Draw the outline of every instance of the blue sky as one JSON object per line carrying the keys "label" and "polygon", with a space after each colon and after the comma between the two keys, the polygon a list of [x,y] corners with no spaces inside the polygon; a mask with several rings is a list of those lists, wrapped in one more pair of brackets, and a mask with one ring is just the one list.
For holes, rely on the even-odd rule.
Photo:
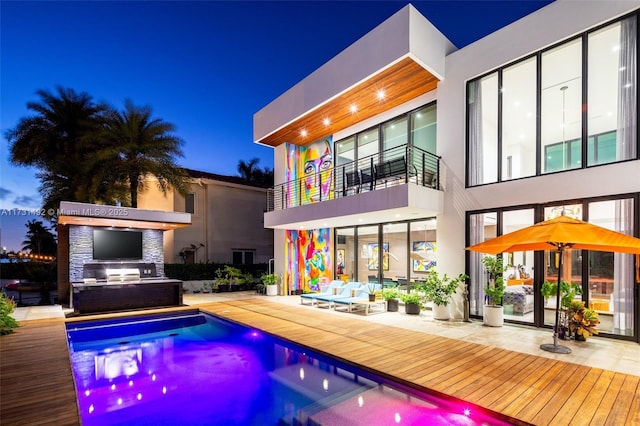
{"label": "blue sky", "polygon": [[[404,6],[408,1],[190,1],[44,1],[1,1],[0,8],[0,128],[2,135],[0,150],[0,209],[38,209],[41,203],[35,169],[12,166],[8,160],[8,144],[4,134],[29,112],[25,103],[38,100],[34,93],[40,89],[54,91],[58,85],[89,93],[95,99],[121,108],[128,97],[137,105],[151,105],[154,115],[177,126],[176,134],[185,141],[183,158],[178,163],[185,167],[214,173],[236,175],[238,161],[259,157],[261,166],[273,167],[272,149],[252,143],[252,115]],[[459,48],[460,48],[549,3],[545,1],[450,1],[410,2]],[[0,245],[17,250],[25,234],[24,222],[38,216],[14,216],[0,215]]]}

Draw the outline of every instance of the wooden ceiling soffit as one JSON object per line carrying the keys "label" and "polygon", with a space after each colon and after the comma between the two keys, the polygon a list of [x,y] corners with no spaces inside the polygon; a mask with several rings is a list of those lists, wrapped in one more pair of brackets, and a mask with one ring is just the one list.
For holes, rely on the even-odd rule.
{"label": "wooden ceiling soffit", "polygon": [[[307,145],[402,104],[437,88],[438,79],[411,58],[406,58],[376,74],[318,108],[298,118],[284,127],[257,141],[263,144],[275,147],[287,142],[302,146]],[[384,91],[384,99],[379,99],[379,91]],[[354,104],[357,112],[351,112]],[[324,123],[327,119],[329,124]]]}

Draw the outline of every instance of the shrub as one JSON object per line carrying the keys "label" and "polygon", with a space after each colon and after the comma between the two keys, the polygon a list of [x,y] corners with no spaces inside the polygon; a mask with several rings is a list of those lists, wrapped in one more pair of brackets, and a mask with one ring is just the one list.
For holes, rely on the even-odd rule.
{"label": "shrub", "polygon": [[0,292],[0,335],[4,335],[12,333],[13,329],[19,327],[18,323],[10,314],[14,312],[16,305],[15,301],[7,296],[4,292]]}

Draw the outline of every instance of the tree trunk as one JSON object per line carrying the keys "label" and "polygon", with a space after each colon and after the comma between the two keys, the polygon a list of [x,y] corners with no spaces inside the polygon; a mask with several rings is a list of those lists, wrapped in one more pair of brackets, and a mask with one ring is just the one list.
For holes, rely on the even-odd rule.
{"label": "tree trunk", "polygon": [[137,176],[129,176],[130,185],[131,207],[136,208],[137,208],[137,201],[138,185],[138,181]]}

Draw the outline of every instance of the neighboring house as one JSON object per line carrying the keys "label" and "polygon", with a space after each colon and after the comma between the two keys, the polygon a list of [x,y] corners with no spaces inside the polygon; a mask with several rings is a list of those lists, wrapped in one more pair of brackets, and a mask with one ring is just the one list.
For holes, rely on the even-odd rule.
{"label": "neighboring house", "polygon": [[154,182],[150,182],[146,191],[139,195],[138,208],[191,213],[191,226],[171,231],[165,232],[164,241],[165,263],[187,263],[208,262],[243,264],[268,263],[273,256],[273,230],[265,229],[263,216],[266,206],[266,189],[247,184],[241,177],[227,176],[186,169],[192,179],[191,190],[188,196],[184,197],[172,191],[168,192],[166,196],[160,192]]}
{"label": "neighboring house", "polygon": [[[464,48],[458,49],[409,4],[254,115],[254,141],[274,148],[275,186],[269,194],[264,226],[274,229],[275,272],[283,274],[288,291],[316,290],[320,283],[344,274],[359,282],[386,281],[402,285],[422,278],[431,267],[449,275],[469,274],[469,315],[482,317],[486,278],[480,264],[481,254],[466,252],[465,247],[564,213],[635,236],[640,236],[640,170],[638,130],[638,39],[639,1],[583,2],[558,0]],[[586,303],[600,311],[601,334],[639,341],[640,307],[635,282],[639,260],[629,255],[573,251],[562,275],[582,284]],[[537,326],[553,324],[553,314],[538,291],[544,280],[553,280],[558,273],[554,252],[528,252],[506,255],[511,304],[506,310],[505,320]],[[462,296],[456,295],[451,313],[463,317]]]}

